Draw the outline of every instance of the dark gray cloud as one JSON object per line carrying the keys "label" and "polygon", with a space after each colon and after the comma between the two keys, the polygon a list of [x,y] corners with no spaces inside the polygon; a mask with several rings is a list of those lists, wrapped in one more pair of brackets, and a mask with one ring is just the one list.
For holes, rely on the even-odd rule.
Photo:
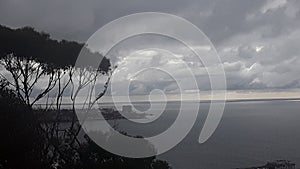
{"label": "dark gray cloud", "polygon": [[131,0],[127,1],[121,0],[84,0],[86,1],[78,0],[46,0],[42,1],[38,0],[13,0],[9,1],[5,0],[0,0],[0,23],[3,24],[15,27],[26,26],[33,26],[40,30],[47,31],[57,38],[64,38],[85,41],[93,33],[102,26],[109,22],[125,15],[140,12],[166,12],[175,14],[179,11],[188,6],[194,4],[196,0],[190,2],[178,0],[161,1],[157,0],[152,1],[142,0]]}
{"label": "dark gray cloud", "polygon": [[[166,1],[156,0],[151,1],[147,0],[53,0],[46,1],[36,0],[0,0],[0,23],[11,27],[32,26],[40,30],[48,32],[54,37],[60,39],[64,38],[72,40],[85,41],[99,28],[109,22],[122,16],[138,12],[164,12],[174,14],[185,18],[197,26],[206,33],[216,47],[224,64],[227,76],[228,84],[228,89],[255,89],[278,88],[300,88],[300,79],[299,75],[300,71],[300,51],[299,47],[300,41],[300,1],[296,0],[203,0],[190,0],[186,1],[178,0],[170,0]],[[135,81],[139,83],[133,84],[132,91],[147,90],[149,87],[141,85],[143,82]],[[173,89],[173,84],[168,81],[164,82],[159,83],[169,90]],[[163,66],[163,62],[159,62],[159,58],[157,58],[150,64]],[[189,62],[189,64],[193,64],[193,60],[186,56],[181,59]],[[199,79],[201,86],[207,85],[206,82],[201,83]],[[152,86],[156,85],[148,82]]]}

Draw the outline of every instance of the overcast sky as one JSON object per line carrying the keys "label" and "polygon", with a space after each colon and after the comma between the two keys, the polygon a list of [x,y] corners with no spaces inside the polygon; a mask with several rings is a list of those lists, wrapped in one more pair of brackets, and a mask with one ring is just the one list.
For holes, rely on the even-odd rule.
{"label": "overcast sky", "polygon": [[[122,16],[139,12],[162,12],[174,14],[183,17],[197,26],[205,33],[215,46],[224,66],[226,72],[228,89],[235,90],[274,89],[291,89],[300,87],[300,9],[300,0],[190,0],[186,1],[180,0],[170,0],[166,1],[158,0],[64,0],[0,0],[0,24],[12,27],[32,26],[38,30],[50,33],[53,38],[73,40],[84,42],[97,30],[102,26]],[[127,74],[149,65],[153,66],[170,67],[176,60],[171,63],[167,56],[156,51],[148,50],[143,53],[135,53],[120,62],[125,67],[133,68]],[[155,87],[173,93],[177,91],[176,86],[170,79],[153,76],[145,79],[142,85],[143,78],[136,80],[126,76],[128,80],[133,80],[130,90],[135,94],[147,92]],[[184,60],[196,67],[194,61],[188,58],[188,54],[183,53],[177,55],[179,59]],[[206,82],[200,73],[197,81],[203,89],[208,89]],[[134,59],[137,54],[142,57],[144,62],[135,62]],[[184,71],[179,71],[180,77],[184,77]],[[196,89],[186,87],[187,91]],[[179,70],[174,66],[174,70]]]}

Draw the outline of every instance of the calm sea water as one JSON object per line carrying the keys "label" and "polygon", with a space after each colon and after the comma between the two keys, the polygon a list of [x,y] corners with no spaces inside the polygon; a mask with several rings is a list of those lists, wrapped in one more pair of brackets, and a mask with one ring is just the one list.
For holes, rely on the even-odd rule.
{"label": "calm sea water", "polygon": [[[208,111],[209,103],[189,103],[191,107],[195,104],[200,104],[200,108],[196,123],[186,138],[174,148],[164,154],[158,156],[159,159],[165,160],[175,169],[227,169],[241,167],[248,167],[265,164],[268,161],[273,161],[279,159],[285,159],[290,160],[295,163],[300,167],[300,102],[296,101],[253,101],[249,102],[230,102],[226,103],[225,111],[223,117],[219,126],[212,137],[205,144],[199,144],[197,141]],[[152,136],[166,130],[176,119],[180,105],[177,102],[169,103],[160,118],[148,124],[138,124],[125,120],[120,120],[113,122],[118,124],[118,129],[127,132],[132,135]],[[144,103],[136,103],[136,108],[142,110],[149,108],[149,105]],[[93,128],[93,121],[88,123]]]}

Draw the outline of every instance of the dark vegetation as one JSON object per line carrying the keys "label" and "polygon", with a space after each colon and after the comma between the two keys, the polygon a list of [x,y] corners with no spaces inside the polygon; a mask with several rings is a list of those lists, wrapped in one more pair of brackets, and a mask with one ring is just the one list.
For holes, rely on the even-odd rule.
{"label": "dark vegetation", "polygon": [[39,133],[37,121],[36,121],[31,108],[21,102],[12,90],[7,89],[5,82],[1,81],[0,90],[0,108],[1,112],[0,117],[0,129],[1,133],[0,146],[0,168],[27,168],[31,167],[36,168],[41,168],[41,161],[43,156],[41,154],[43,140],[42,133]]}
{"label": "dark vegetation", "polygon": [[[30,27],[26,27],[14,30],[0,25],[0,47],[0,57],[2,58],[12,54],[16,57],[24,59],[29,59],[34,60],[40,63],[47,64],[47,67],[52,68],[67,68],[74,65],[79,54],[82,49],[88,51],[88,49],[82,44],[75,42],[63,40],[59,41],[51,39],[49,34],[42,32],[41,33],[36,31]],[[101,63],[100,67],[103,71],[107,72],[110,66],[110,61],[106,58],[104,58]],[[91,51],[90,55],[97,55],[97,53],[92,53]]]}
{"label": "dark vegetation", "polygon": [[[73,114],[72,120],[67,127],[61,128],[61,118],[64,112],[61,108],[62,98],[67,89],[71,89],[69,98],[73,106],[71,111],[75,111],[76,98],[81,90],[88,87],[92,89],[95,87],[97,77],[104,76],[107,80],[103,87],[103,90],[96,95],[95,99],[87,101],[88,108],[102,97],[106,91],[113,69],[109,60],[98,53],[93,53],[83,44],[64,40],[60,41],[51,39],[49,34],[37,32],[33,28],[27,27],[19,29],[11,29],[0,25],[0,66],[5,69],[0,71],[0,131],[1,136],[0,143],[0,169],[48,169],[52,168],[73,169],[157,169],[166,169],[170,168],[166,162],[158,160],[154,157],[139,159],[124,158],[110,153],[98,146],[85,135],[84,141],[79,141],[79,134],[82,130],[80,125],[76,121],[76,116]],[[103,58],[99,67],[95,69],[90,69],[85,67],[79,68],[73,68],[80,50],[89,55]],[[41,100],[46,98],[46,105],[50,97],[54,100],[41,111],[47,112],[50,109],[55,112],[55,120],[49,124],[38,120],[34,110],[34,105]],[[48,79],[43,89],[36,90],[41,78]],[[75,77],[80,79],[78,84],[73,83]]]}

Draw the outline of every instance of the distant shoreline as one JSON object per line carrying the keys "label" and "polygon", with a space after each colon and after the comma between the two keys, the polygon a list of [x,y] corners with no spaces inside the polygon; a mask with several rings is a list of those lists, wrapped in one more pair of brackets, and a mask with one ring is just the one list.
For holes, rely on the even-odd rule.
{"label": "distant shoreline", "polygon": [[[300,97],[298,98],[264,98],[258,99],[260,98],[254,99],[236,99],[218,100],[183,100],[182,102],[193,102],[198,103],[196,102],[203,103],[209,103],[213,101],[214,102],[224,102],[228,103],[233,102],[256,102],[273,101],[300,101]],[[149,101],[141,100],[142,101],[126,102],[101,102],[97,105],[106,104],[122,104],[127,105],[125,104],[140,103],[149,103]],[[167,101],[153,101],[150,103],[161,103],[170,102],[168,103],[177,102],[181,102],[180,100],[169,100]],[[72,103],[63,103],[60,105],[72,105]],[[39,106],[45,105],[47,104],[39,103],[35,105]],[[83,105],[83,103],[78,103],[75,105]]]}

